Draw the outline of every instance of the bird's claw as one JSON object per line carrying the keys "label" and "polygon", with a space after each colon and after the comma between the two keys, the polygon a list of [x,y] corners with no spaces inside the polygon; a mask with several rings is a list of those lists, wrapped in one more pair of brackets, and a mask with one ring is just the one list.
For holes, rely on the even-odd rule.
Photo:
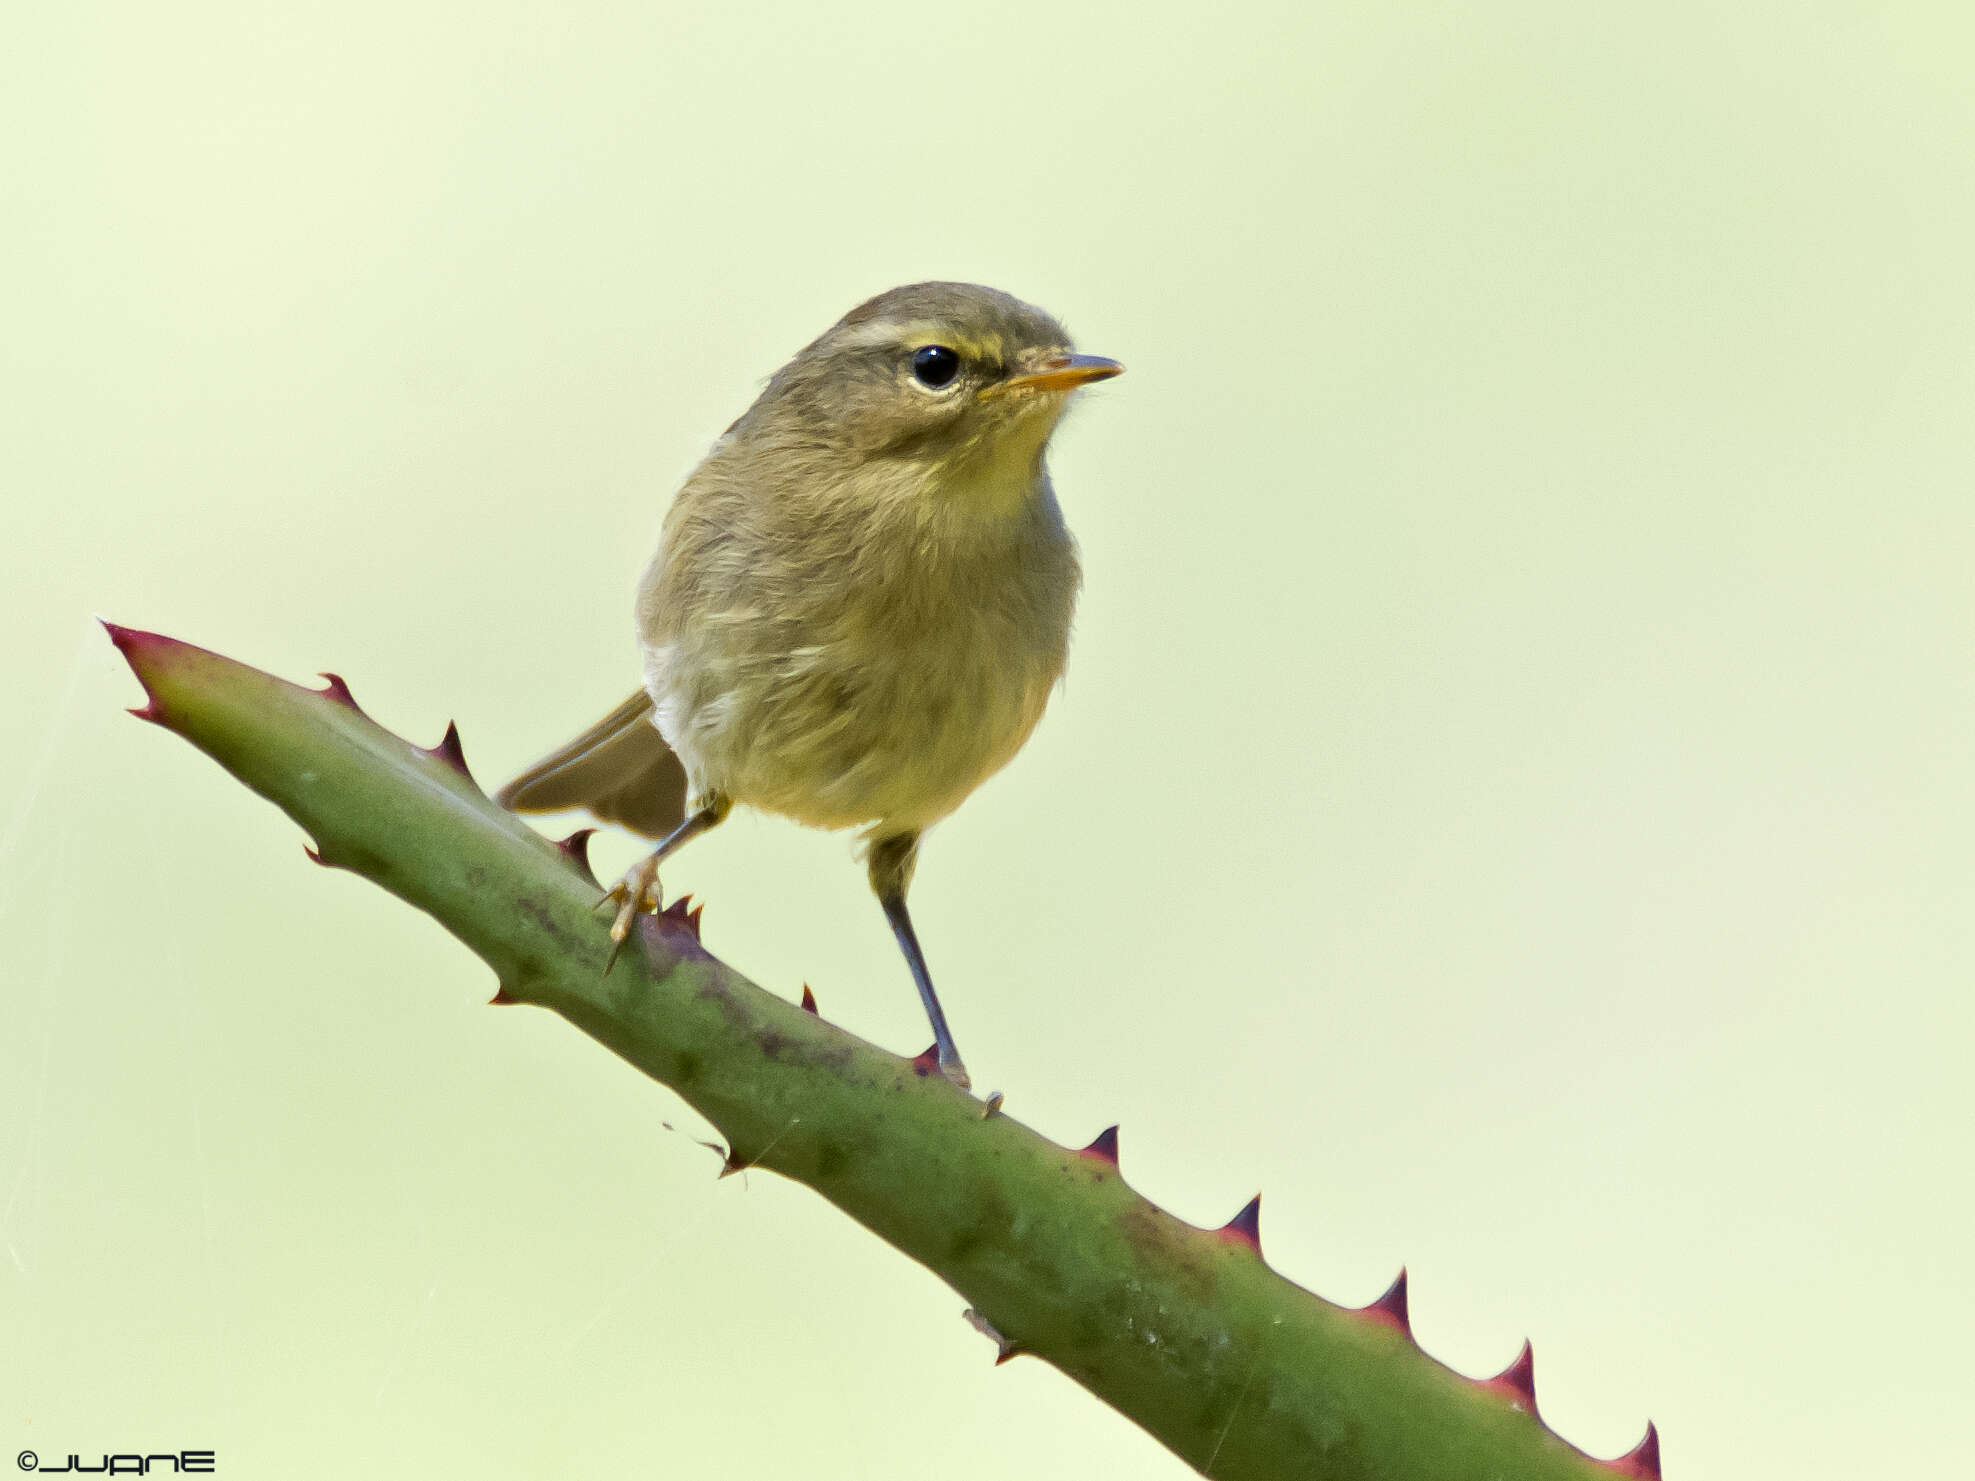
{"label": "bird's claw", "polygon": [[609,932],[613,945],[604,970],[609,972],[630,933],[636,917],[640,912],[655,913],[663,908],[663,900],[656,857],[648,857],[640,861],[600,897],[595,908],[600,910],[612,902],[617,902],[617,910]]}

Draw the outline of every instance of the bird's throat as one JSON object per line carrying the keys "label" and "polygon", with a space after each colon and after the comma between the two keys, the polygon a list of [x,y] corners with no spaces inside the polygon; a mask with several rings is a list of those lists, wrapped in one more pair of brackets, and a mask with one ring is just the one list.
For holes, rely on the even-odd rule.
{"label": "bird's throat", "polygon": [[1055,419],[1035,417],[1005,428],[931,470],[932,498],[926,501],[945,517],[967,522],[999,523],[1016,519],[1032,508],[1046,485],[1044,452]]}

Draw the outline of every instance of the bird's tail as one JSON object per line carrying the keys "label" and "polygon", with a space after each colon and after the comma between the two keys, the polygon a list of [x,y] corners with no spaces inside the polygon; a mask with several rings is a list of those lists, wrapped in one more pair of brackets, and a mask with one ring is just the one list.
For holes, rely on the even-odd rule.
{"label": "bird's tail", "polygon": [[539,812],[582,807],[602,821],[617,822],[649,837],[660,838],[671,832],[684,818],[688,781],[683,767],[653,722],[651,698],[641,689],[599,722],[520,774],[497,793],[495,801],[517,812]]}

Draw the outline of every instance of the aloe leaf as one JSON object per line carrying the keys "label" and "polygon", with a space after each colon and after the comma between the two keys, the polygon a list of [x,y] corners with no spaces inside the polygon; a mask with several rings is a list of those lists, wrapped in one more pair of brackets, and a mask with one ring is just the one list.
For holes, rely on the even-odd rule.
{"label": "aloe leaf", "polygon": [[1424,1354],[1411,1338],[1404,1278],[1371,1307],[1341,1308],[1286,1280],[1262,1259],[1259,1198],[1219,1229],[1196,1228],[1148,1202],[1121,1177],[1116,1127],[1081,1149],[1061,1146],[947,1083],[927,1055],[905,1059],[861,1039],[753,984],[706,952],[684,904],[640,919],[633,944],[606,975],[609,942],[580,835],[557,845],[490,801],[469,774],[456,729],[429,750],[400,739],[365,716],[340,678],[306,689],[168,637],[110,625],[109,632],[150,696],[139,715],[178,733],[291,816],[309,834],[319,861],[361,874],[438,920],[495,971],[498,1002],[547,1007],[693,1104],[728,1140],[728,1168],[760,1167],[805,1183],[892,1246],[936,1272],[962,1296],[1001,1360],[1024,1354],[1049,1363],[1136,1422],[1203,1474],[1229,1481],[1290,1477],[1327,1481],[1540,1481],[1660,1474],[1657,1433],[1618,1460],[1594,1461],[1555,1435],[1538,1418],[1529,1349],[1495,1379],[1467,1379]]}

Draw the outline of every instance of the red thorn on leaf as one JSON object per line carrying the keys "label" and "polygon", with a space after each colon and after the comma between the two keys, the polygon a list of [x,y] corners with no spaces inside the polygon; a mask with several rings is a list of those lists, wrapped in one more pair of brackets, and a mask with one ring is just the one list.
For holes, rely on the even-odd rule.
{"label": "red thorn on leaf", "polygon": [[520,999],[509,992],[506,983],[502,982],[497,985],[497,991],[489,1001],[489,1005],[513,1005],[519,1003]]}
{"label": "red thorn on leaf", "polygon": [[557,841],[556,846],[565,856],[571,859],[588,880],[593,883],[600,883],[596,878],[588,856],[588,842],[598,830],[586,827],[577,830],[564,839]]}
{"label": "red thorn on leaf", "polygon": [[1602,1463],[1606,1468],[1620,1475],[1634,1478],[1638,1481],[1662,1481],[1659,1436],[1655,1425],[1649,1420],[1642,1441],[1631,1451],[1622,1456]]}
{"label": "red thorn on leaf", "polygon": [[1092,1142],[1080,1150],[1079,1156],[1107,1163],[1115,1168],[1119,1162],[1119,1126],[1113,1125],[1100,1132]]}
{"label": "red thorn on leaf", "polygon": [[915,1074],[921,1077],[937,1074],[939,1070],[937,1044],[930,1046],[911,1061],[911,1066]]}
{"label": "red thorn on leaf", "polygon": [[1403,1266],[1395,1279],[1382,1296],[1367,1306],[1356,1309],[1357,1313],[1367,1320],[1389,1326],[1410,1339],[1413,1333],[1410,1326],[1407,1270]]}
{"label": "red thorn on leaf", "polygon": [[145,705],[136,707],[127,707],[127,713],[147,723],[163,724],[165,718],[163,709],[155,699],[149,699]]}
{"label": "red thorn on leaf", "polygon": [[358,713],[362,712],[347,684],[341,676],[331,672],[324,672],[318,675],[327,681],[326,688],[318,692],[335,702],[341,704]]}
{"label": "red thorn on leaf", "polygon": [[739,1173],[745,1172],[752,1164],[741,1160],[735,1151],[730,1148],[725,1154],[722,1169],[715,1180],[721,1180]]}
{"label": "red thorn on leaf", "polygon": [[446,731],[438,745],[429,749],[427,753],[444,762],[469,781],[473,780],[465,759],[456,723],[449,721]]}
{"label": "red thorn on leaf", "polygon": [[994,1342],[996,1349],[995,1366],[999,1366],[1026,1351],[1019,1344],[1006,1337],[977,1309],[969,1308],[961,1314],[963,1319],[977,1331]]}
{"label": "red thorn on leaf", "polygon": [[809,986],[806,982],[803,986],[800,1006],[805,1011],[813,1015],[818,1015],[819,1011],[815,997]]}
{"label": "red thorn on leaf", "polygon": [[662,917],[677,926],[681,926],[689,930],[695,942],[700,939],[700,917],[704,906],[692,906],[690,895],[682,895],[661,912]]}
{"label": "red thorn on leaf", "polygon": [[[675,953],[706,958],[707,954],[700,944],[702,907],[693,905],[689,895],[682,895],[657,913],[655,920],[657,929],[669,935],[668,948]],[[645,929],[653,922],[651,917],[641,916],[639,929]]]}
{"label": "red thorn on leaf", "polygon": [[1526,1339],[1520,1352],[1508,1367],[1494,1377],[1482,1381],[1482,1386],[1505,1395],[1514,1404],[1534,1417],[1537,1413],[1533,1365],[1533,1347]]}
{"label": "red thorn on leaf", "polygon": [[1259,1192],[1229,1223],[1217,1231],[1223,1240],[1247,1246],[1259,1256],[1261,1252],[1259,1219],[1261,1196]]}
{"label": "red thorn on leaf", "polygon": [[321,867],[330,868],[336,867],[315,847],[306,843],[303,846],[305,854],[311,862]]}

